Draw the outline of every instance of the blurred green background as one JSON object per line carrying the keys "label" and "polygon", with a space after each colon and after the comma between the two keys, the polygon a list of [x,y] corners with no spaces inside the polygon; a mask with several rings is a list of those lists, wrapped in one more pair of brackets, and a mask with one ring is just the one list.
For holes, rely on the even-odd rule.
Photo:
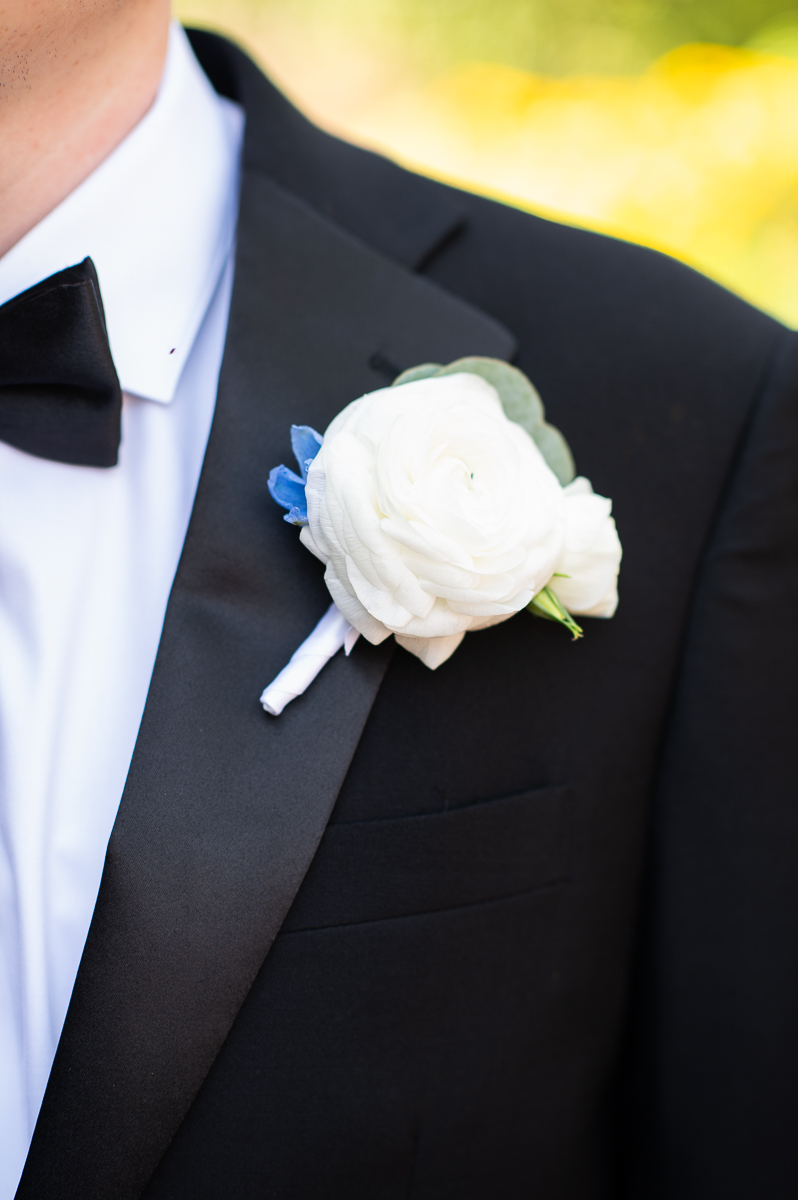
{"label": "blurred green background", "polygon": [[562,220],[604,230],[667,250],[712,275],[792,325],[798,325],[798,7],[757,0],[178,0],[177,13],[183,21],[227,32],[247,48],[294,101],[322,125],[426,172]]}

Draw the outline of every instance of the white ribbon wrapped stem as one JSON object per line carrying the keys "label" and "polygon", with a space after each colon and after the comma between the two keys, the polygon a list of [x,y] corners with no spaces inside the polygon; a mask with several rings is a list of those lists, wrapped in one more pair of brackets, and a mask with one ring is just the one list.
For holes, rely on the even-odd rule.
{"label": "white ribbon wrapped stem", "polygon": [[265,711],[274,716],[279,715],[288,703],[306,690],[329,660],[343,647],[348,657],[360,634],[346,620],[333,603],[310,635],[298,648],[286,666],[263,692],[260,701]]}

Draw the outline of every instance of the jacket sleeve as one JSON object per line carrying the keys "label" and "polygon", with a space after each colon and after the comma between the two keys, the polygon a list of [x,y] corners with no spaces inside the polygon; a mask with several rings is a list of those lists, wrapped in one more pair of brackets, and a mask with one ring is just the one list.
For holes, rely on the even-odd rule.
{"label": "jacket sleeve", "polygon": [[638,1114],[631,1196],[672,1200],[783,1200],[798,1197],[798,336],[785,332],[760,399],[755,404],[699,574],[661,767],[651,834],[651,877],[641,947],[646,966],[640,993],[633,1110]]}

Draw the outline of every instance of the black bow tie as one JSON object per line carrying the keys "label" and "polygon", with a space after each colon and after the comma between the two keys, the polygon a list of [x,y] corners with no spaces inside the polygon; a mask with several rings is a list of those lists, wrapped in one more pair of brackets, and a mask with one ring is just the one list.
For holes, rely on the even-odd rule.
{"label": "black bow tie", "polygon": [[0,439],[17,448],[43,458],[76,465],[111,467],[117,464],[120,439],[122,394],[109,346],[98,279],[92,259],[88,259],[55,274],[0,306]]}

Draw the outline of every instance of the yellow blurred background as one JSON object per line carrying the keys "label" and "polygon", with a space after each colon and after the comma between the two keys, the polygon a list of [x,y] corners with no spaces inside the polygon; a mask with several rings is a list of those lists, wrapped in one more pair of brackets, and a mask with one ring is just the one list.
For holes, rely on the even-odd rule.
{"label": "yellow blurred background", "polygon": [[269,0],[178,0],[177,14],[183,21],[229,33],[253,55],[277,84],[318,124],[424,172],[563,221],[602,230],[665,250],[704,271],[793,326],[798,327],[798,10],[762,0]]}

